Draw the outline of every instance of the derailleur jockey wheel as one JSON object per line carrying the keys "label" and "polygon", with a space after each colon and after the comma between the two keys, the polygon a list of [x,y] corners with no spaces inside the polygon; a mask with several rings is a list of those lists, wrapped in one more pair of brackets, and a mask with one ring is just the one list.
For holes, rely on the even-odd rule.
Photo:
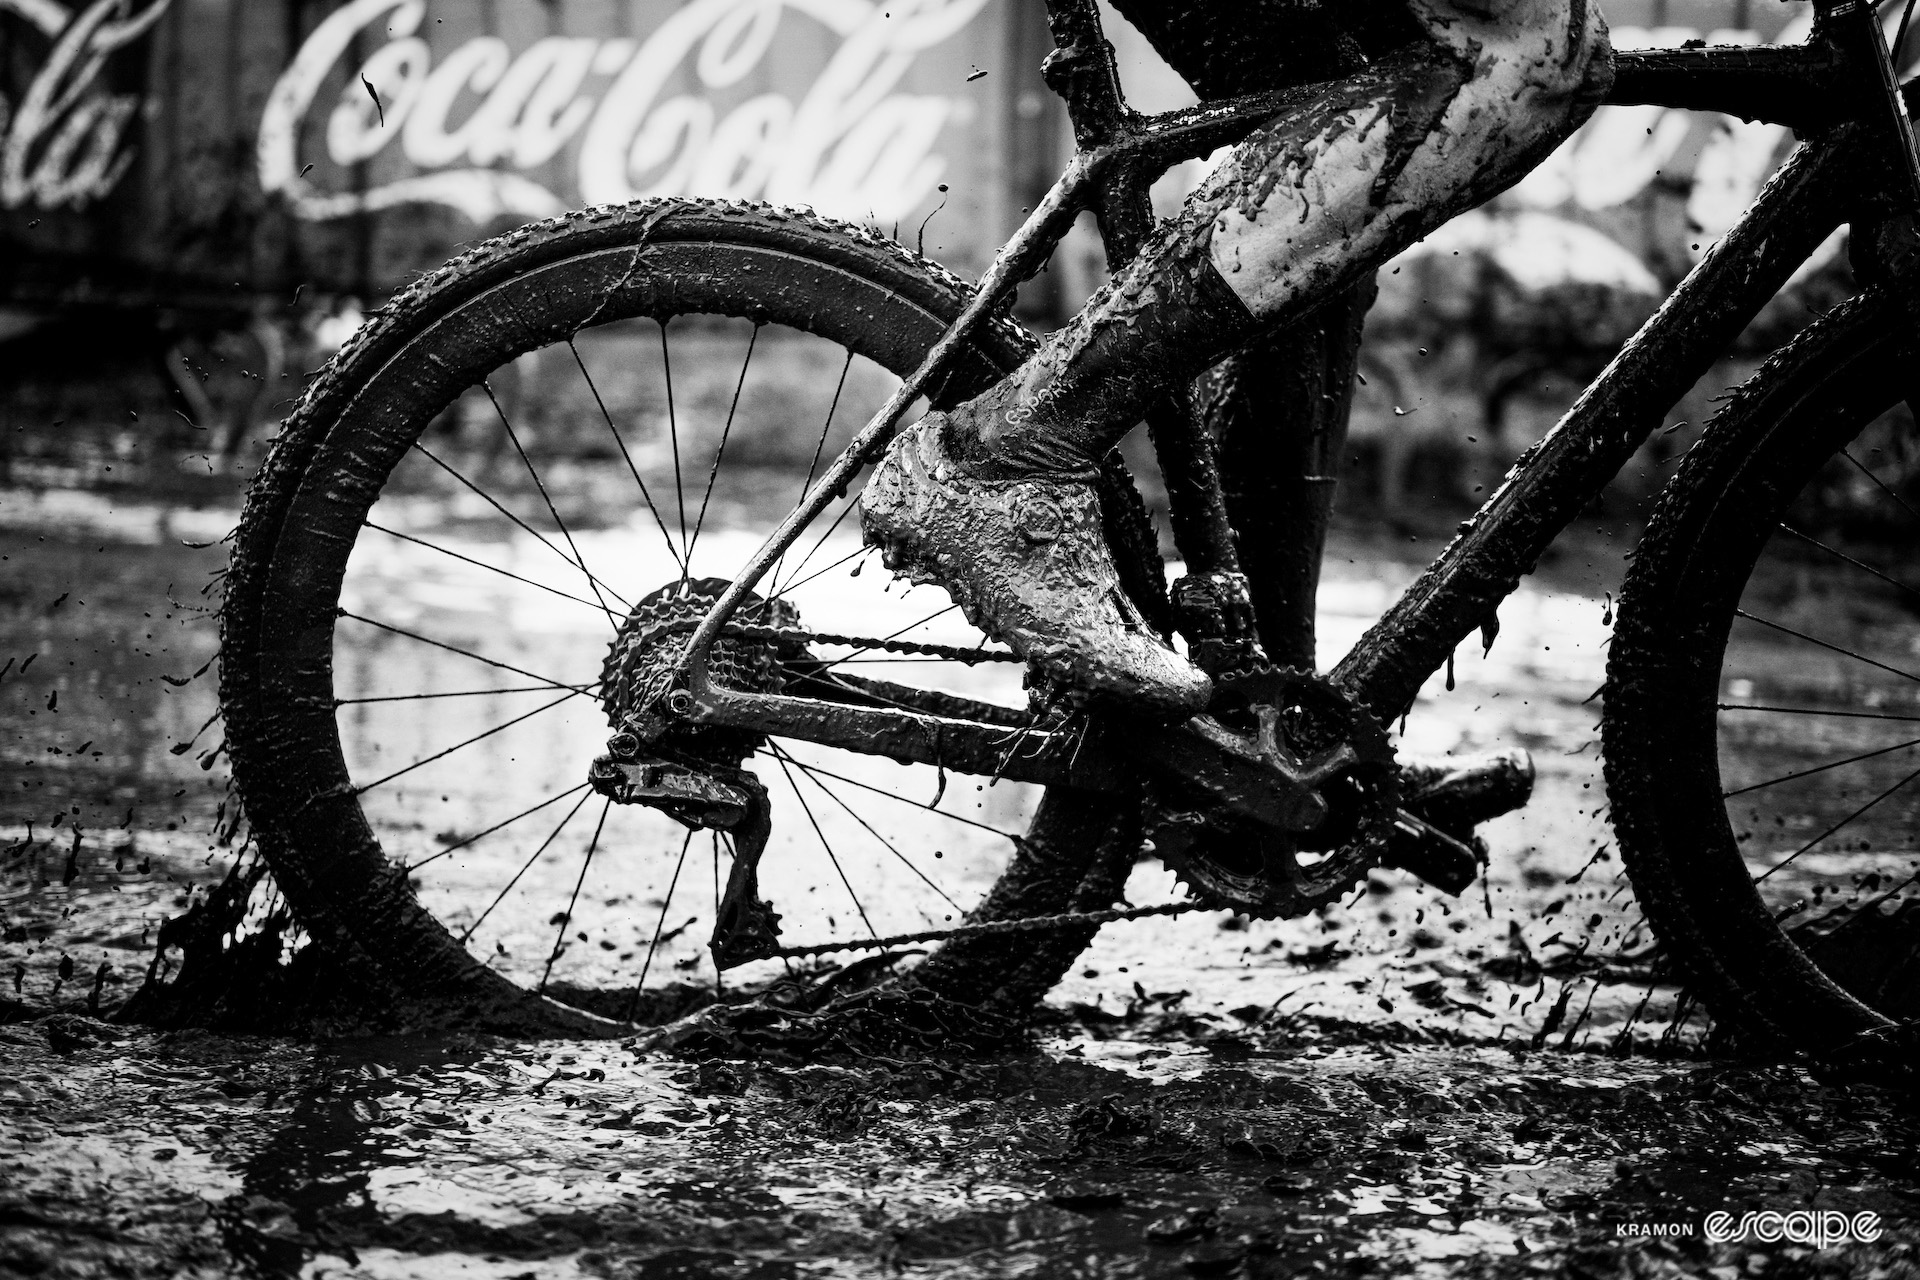
{"label": "derailleur jockey wheel", "polygon": [[1272,761],[1327,774],[1319,792],[1327,813],[1310,831],[1284,831],[1233,815],[1201,793],[1163,786],[1154,792],[1148,834],[1154,850],[1196,897],[1255,917],[1298,916],[1335,901],[1356,886],[1384,855],[1398,806],[1398,772],[1393,749],[1382,727],[1339,686],[1309,672],[1263,666],[1219,676],[1211,716],[1252,750]]}
{"label": "derailleur jockey wheel", "polygon": [[[710,950],[720,970],[780,954],[779,914],[758,895],[757,868],[772,829],[767,789],[743,764],[765,739],[743,730],[692,726],[666,713],[688,634],[730,584],[722,578],[677,581],[640,599],[619,629],[602,668],[602,694],[612,732],[607,754],[594,760],[588,778],[594,788],[614,801],[658,809],[690,829],[729,832],[733,854],[732,869],[717,914]],[[710,649],[709,670],[714,682],[745,692],[779,693],[791,664],[811,661],[805,644],[793,639],[723,638]],[[740,613],[760,630],[797,629],[799,612],[788,602],[750,597]]]}

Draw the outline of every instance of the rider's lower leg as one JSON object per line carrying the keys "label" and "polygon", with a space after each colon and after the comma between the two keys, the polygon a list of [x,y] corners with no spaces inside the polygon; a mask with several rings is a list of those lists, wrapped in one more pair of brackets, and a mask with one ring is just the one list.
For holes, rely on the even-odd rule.
{"label": "rider's lower leg", "polygon": [[866,531],[893,570],[945,586],[976,626],[1003,639],[1051,678],[1081,693],[1175,716],[1200,710],[1211,695],[1208,678],[1161,642],[1128,602],[1101,537],[1093,481],[1100,459],[1138,422],[1150,403],[1264,332],[1298,318],[1391,254],[1519,180],[1589,115],[1611,80],[1606,26],[1590,0],[1408,0],[1429,38],[1325,89],[1307,106],[1276,120],[1233,151],[1140,256],[1008,379],[956,411],[932,414],[900,433],[861,498]]}

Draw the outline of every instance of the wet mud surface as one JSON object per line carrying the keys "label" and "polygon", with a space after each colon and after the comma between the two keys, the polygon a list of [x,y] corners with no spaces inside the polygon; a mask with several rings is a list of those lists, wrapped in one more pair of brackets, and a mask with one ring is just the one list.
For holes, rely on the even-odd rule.
{"label": "wet mud surface", "polygon": [[[1920,1131],[1910,1104],[1867,1084],[1712,1057],[1640,922],[1605,824],[1594,702],[1628,531],[1590,530],[1502,609],[1503,634],[1488,656],[1463,647],[1450,691],[1438,674],[1395,742],[1429,755],[1517,744],[1533,750],[1540,776],[1534,804],[1484,829],[1494,854],[1487,881],[1457,900],[1385,871],[1344,906],[1302,921],[1248,922],[1217,911],[1106,928],[1053,996],[1031,1047],[990,1058],[841,1058],[800,1066],[678,1062],[622,1043],[526,1045],[479,1039],[310,1042],[140,1030],[102,1022],[146,973],[158,928],[217,884],[235,853],[212,834],[229,813],[213,703],[208,585],[225,560],[219,539],[233,515],[46,495],[0,502],[0,699],[8,720],[0,752],[0,1274],[604,1276],[1410,1274],[1451,1275],[1911,1275],[1919,1271]],[[629,983],[636,946],[666,913],[640,875],[671,866],[639,826],[569,939],[568,980],[596,991]],[[1342,652],[1441,541],[1344,534],[1327,570],[1322,648]],[[1820,1252],[1789,1242],[1707,1243],[1702,1222],[1715,1209],[1878,1213],[1880,1238]],[[422,818],[393,802],[394,829],[426,850],[485,825],[486,774],[467,769],[421,782]],[[545,953],[568,868],[499,913],[486,943],[516,977]],[[429,618],[454,587],[403,559],[373,567],[379,603]],[[973,827],[939,839],[955,896],[983,891],[1006,846]],[[703,901],[691,899],[653,983],[708,984]],[[1000,830],[1023,826],[1034,794],[1006,783],[945,805]],[[445,861],[421,888],[451,902],[504,854]],[[567,720],[522,785],[554,786],[578,772]],[[1817,666],[1755,647],[1754,679],[1818,685]],[[1176,896],[1169,873],[1145,860],[1126,891],[1141,906]],[[371,713],[349,750],[415,749]],[[1911,812],[1894,811],[1874,851],[1909,858]],[[548,655],[592,646],[558,623],[527,642]],[[835,922],[824,905],[795,914],[796,941]],[[1788,763],[1812,748],[1805,737],[1767,747]],[[835,840],[854,820],[816,801]]]}
{"label": "wet mud surface", "polygon": [[[166,1274],[738,1277],[903,1275],[1278,1276],[1294,1274],[1553,1275],[1913,1275],[1917,1123],[1871,1087],[1819,1082],[1793,1069],[1504,1048],[1351,1043],[1351,1037],[1260,1033],[1195,1041],[1185,1027],[1148,1015],[1123,1042],[1057,1030],[1029,1053],[984,1060],[840,1061],[790,1068],[645,1059],[619,1044],[521,1046],[479,1041],[363,1041],[323,1045],[128,1031],[70,1018],[8,1028],[0,1114],[0,1271],[43,1275]],[[1702,1216],[1715,1209],[1877,1213],[1879,1239],[1823,1251],[1782,1243],[1709,1244]]]}

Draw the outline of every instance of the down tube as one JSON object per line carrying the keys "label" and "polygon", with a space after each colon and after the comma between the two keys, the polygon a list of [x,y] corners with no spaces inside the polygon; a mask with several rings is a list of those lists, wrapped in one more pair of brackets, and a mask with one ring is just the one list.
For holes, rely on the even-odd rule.
{"label": "down tube", "polygon": [[1773,177],[1739,223],[1711,250],[1544,439],[1525,452],[1501,485],[1434,562],[1338,664],[1332,674],[1384,722],[1409,709],[1422,684],[1472,631],[1495,619],[1498,606],[1561,531],[1627,462],[1668,411],[1724,352],[1799,266],[1847,215],[1847,203],[1856,189],[1857,155],[1847,128],[1799,148]]}

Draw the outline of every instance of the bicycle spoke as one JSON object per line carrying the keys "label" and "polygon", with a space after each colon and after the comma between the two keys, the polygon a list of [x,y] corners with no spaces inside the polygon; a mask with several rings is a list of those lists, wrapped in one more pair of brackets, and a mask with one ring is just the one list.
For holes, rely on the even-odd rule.
{"label": "bicycle spoke", "polygon": [[842,396],[854,356],[852,351],[848,350],[826,417],[816,442],[816,446],[796,500],[796,505],[805,499],[817,470],[838,404]]}
{"label": "bicycle spoke", "polygon": [[[796,578],[805,571],[808,564],[851,512],[856,509],[857,503],[848,502],[843,507],[840,513],[820,536],[792,571],[792,576]],[[788,588],[776,587],[771,593],[777,595]]]}
{"label": "bicycle spoke", "polygon": [[1799,708],[1749,704],[1723,704],[1716,704],[1718,710],[1729,711],[1751,711],[1772,713],[1860,719],[1899,722],[1920,722],[1920,716],[1894,715],[1882,713],[1816,708]]}
{"label": "bicycle spoke", "polygon": [[[585,572],[585,568],[574,560],[544,535],[505,507],[489,494],[475,485],[457,470],[434,454],[416,440],[412,447],[445,471],[459,483],[487,503],[516,526],[540,542],[570,566]],[[597,583],[617,598],[617,594],[603,583]]]}
{"label": "bicycle spoke", "polygon": [[[811,772],[837,780],[903,804],[909,805],[965,825],[973,827],[1011,841],[1019,838],[1014,834],[970,818],[938,808],[934,805],[914,800],[884,789],[832,771],[817,765],[805,765]],[[796,757],[794,763],[801,764]]]}
{"label": "bicycle spoke", "polygon": [[669,414],[670,441],[673,466],[681,550],[680,560],[683,580],[689,575],[690,569],[687,563],[687,535],[685,501],[681,460],[677,427],[677,417],[671,368],[670,347],[667,330],[667,320],[659,321],[662,354]]}
{"label": "bicycle spoke", "polygon": [[530,808],[522,811],[474,835],[463,839],[405,868],[408,874],[472,845],[482,839],[565,798],[588,788],[590,783],[582,783],[549,797]]}
{"label": "bicycle spoke", "polygon": [[1861,919],[1873,917],[1881,906],[1920,881],[1920,871],[1916,871],[1905,879],[1851,913],[1848,918],[1820,937],[1822,941],[1831,939]]}
{"label": "bicycle spoke", "polygon": [[791,593],[844,565],[851,560],[869,553],[873,548],[862,545],[834,562],[797,581],[792,581],[774,591],[771,598],[777,598]]}
{"label": "bicycle spoke", "polygon": [[604,604],[598,604],[546,584],[537,582],[499,567],[461,554],[422,539],[387,528],[367,519],[365,526],[401,540],[406,541],[558,596],[596,610],[604,610]]}
{"label": "bicycle spoke", "polygon": [[1856,558],[1781,522],[1778,528],[1885,582],[1911,597],[1920,600],[1920,590],[1862,562]]}
{"label": "bicycle spoke", "polygon": [[420,634],[357,614],[343,608],[337,611],[340,617],[358,621],[385,631],[463,656],[486,665],[541,682],[548,687],[596,697],[592,690],[597,687],[598,682],[585,686],[576,686],[553,680],[526,670]]}
{"label": "bicycle spoke", "polygon": [[894,857],[956,911],[961,911],[959,905],[891,842],[871,825],[841,797],[811,773],[806,765],[790,756],[776,744],[769,743],[778,758],[789,762],[808,776],[810,781],[830,798],[855,821],[892,853]]}
{"label": "bicycle spoke", "polygon": [[1903,498],[1892,490],[1869,469],[1852,455],[1850,449],[1842,449],[1842,456],[1865,476],[1878,488],[1916,520],[1920,520],[1920,513]]}
{"label": "bicycle spoke", "polygon": [[356,796],[364,795],[376,788],[514,726],[581,695],[576,692],[568,692],[559,698],[494,727],[484,731],[437,753],[408,765],[373,782],[357,788],[352,792]]}
{"label": "bicycle spoke", "polygon": [[1906,776],[1798,849],[1773,867],[1753,879],[1756,884],[1765,880],[1900,790],[1920,776],[1920,767]]}
{"label": "bicycle spoke", "polygon": [[1784,775],[1732,791],[1723,793],[1722,799],[1729,799],[1786,782],[1810,776],[1855,763],[1919,745],[1920,739],[1913,739],[1811,768]]}
{"label": "bicycle spoke", "polygon": [[[824,447],[848,377],[854,354],[849,348],[827,414],[817,439],[815,448],[796,500],[796,505],[804,501],[809,491],[823,453]],[[775,564],[770,575],[772,581],[778,583],[787,553],[783,552]]]}
{"label": "bicycle spoke", "polygon": [[1911,681],[1920,682],[1920,676],[1889,665],[1830,642],[1824,641],[1794,629],[1750,613],[1744,609],[1735,609],[1736,615],[1803,640],[1822,648],[1851,658]]}
{"label": "bicycle spoke", "polygon": [[654,500],[610,414],[599,391],[578,350],[573,338],[568,338],[568,345],[610,432],[639,489],[644,501],[667,545],[670,555],[684,578],[686,570],[679,551],[675,545]]}
{"label": "bicycle spoke", "polygon": [[430,693],[335,699],[335,706],[359,705],[501,695],[529,692],[544,692],[558,686],[543,684],[529,686]]}
{"label": "bicycle spoke", "polygon": [[536,988],[536,994],[544,993],[554,964],[564,949],[566,932],[571,925],[573,912],[599,842],[612,802],[610,797],[604,804],[567,906],[558,929],[554,946],[546,962],[541,979]]}
{"label": "bicycle spoke", "polygon": [[526,873],[562,833],[590,797],[589,793],[583,795],[542,842],[474,922],[460,935],[459,942],[463,947],[477,930],[512,890]]}
{"label": "bicycle spoke", "polygon": [[[601,596],[601,585],[586,564],[568,527],[558,510],[505,412],[492,391],[489,383],[484,380],[480,384],[499,418],[523,464],[572,553],[571,560],[586,578],[610,623],[617,629],[620,621]],[[608,588],[608,594],[612,594],[625,608],[630,609],[632,605]]]}
{"label": "bicycle spoke", "polygon": [[687,558],[689,562],[702,530],[737,410],[757,341],[760,325],[756,324],[752,330],[722,433],[710,471],[687,551]]}
{"label": "bicycle spoke", "polygon": [[776,760],[786,777],[795,796],[835,870],[845,887],[870,938],[877,942],[878,935],[825,835],[785,761],[776,756]]}
{"label": "bicycle spoke", "polygon": [[694,832],[689,827],[684,838],[656,924],[628,1011],[626,1020],[631,1022],[636,1015],[645,980],[658,947],[664,930],[664,926]]}

